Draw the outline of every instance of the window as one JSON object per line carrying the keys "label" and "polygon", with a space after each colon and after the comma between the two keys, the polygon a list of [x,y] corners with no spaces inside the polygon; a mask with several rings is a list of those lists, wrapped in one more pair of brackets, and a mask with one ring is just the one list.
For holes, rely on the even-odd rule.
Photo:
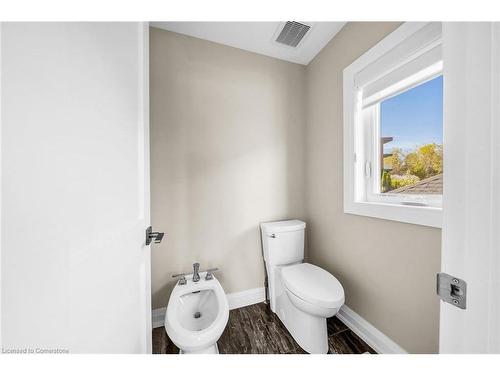
{"label": "window", "polygon": [[437,227],[441,227],[443,171],[443,82],[441,47],[441,25],[437,23],[406,23],[379,43],[344,70],[344,212]]}
{"label": "window", "polygon": [[363,110],[364,126],[369,128],[366,131],[367,148],[371,147],[376,153],[367,155],[369,169],[367,177],[366,192],[367,200],[409,204],[421,206],[441,206],[442,197],[443,151],[442,135],[443,131],[442,117],[443,109],[443,77],[440,75],[410,88],[406,91],[371,105]]}

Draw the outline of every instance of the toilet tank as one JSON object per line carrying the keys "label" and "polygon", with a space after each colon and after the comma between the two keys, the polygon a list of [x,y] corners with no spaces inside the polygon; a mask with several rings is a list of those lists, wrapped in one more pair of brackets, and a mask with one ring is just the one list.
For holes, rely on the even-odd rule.
{"label": "toilet tank", "polygon": [[281,221],[261,223],[261,233],[263,246],[264,258],[267,265],[282,265],[302,261],[304,258],[304,236],[306,223],[299,220],[289,220],[285,221]]}

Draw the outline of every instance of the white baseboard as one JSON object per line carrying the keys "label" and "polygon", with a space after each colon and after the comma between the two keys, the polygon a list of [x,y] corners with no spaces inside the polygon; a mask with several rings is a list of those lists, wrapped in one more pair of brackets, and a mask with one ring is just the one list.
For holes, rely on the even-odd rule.
{"label": "white baseboard", "polygon": [[345,304],[336,315],[342,322],[379,354],[408,354],[405,350],[392,340],[347,306]]}
{"label": "white baseboard", "polygon": [[[231,310],[251,305],[265,301],[265,288],[256,288],[239,292],[226,294],[230,311]],[[154,309],[152,313],[152,328],[156,328],[164,326],[166,308],[164,307],[162,308]]]}
{"label": "white baseboard", "polygon": [[152,312],[152,328],[156,328],[164,326],[165,321],[166,307],[155,309]]}
{"label": "white baseboard", "polygon": [[265,288],[259,288],[251,289],[239,292],[226,294],[228,300],[229,308],[230,310],[239,308],[259,303],[265,301]]}

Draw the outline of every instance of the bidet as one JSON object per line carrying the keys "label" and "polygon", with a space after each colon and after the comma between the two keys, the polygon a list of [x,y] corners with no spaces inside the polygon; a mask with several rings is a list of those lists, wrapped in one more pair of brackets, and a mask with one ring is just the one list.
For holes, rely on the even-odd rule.
{"label": "bidet", "polygon": [[194,274],[185,276],[186,282],[183,284],[177,283],[170,296],[165,318],[165,330],[172,341],[180,350],[181,354],[218,354],[217,341],[222,334],[228,321],[229,311],[227,299],[224,291],[218,280],[211,273],[211,278],[206,279],[206,273],[202,273],[203,279],[198,273],[197,282],[194,278]]}

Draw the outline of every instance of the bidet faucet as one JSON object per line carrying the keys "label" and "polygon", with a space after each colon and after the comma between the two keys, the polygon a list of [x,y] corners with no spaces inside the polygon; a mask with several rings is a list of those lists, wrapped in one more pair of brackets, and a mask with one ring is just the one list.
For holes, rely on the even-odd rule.
{"label": "bidet faucet", "polygon": [[180,274],[175,274],[171,276],[174,278],[180,277],[179,278],[178,284],[181,285],[186,285],[187,283],[187,279],[186,281],[185,274],[183,273],[178,273]]}
{"label": "bidet faucet", "polygon": [[210,268],[212,269],[208,269],[206,272],[205,280],[212,280],[213,278],[213,273],[216,271],[218,271],[218,268]]}
{"label": "bidet faucet", "polygon": [[200,264],[198,263],[194,263],[193,266],[193,274],[192,281],[194,282],[198,282],[200,280],[199,271]]}

